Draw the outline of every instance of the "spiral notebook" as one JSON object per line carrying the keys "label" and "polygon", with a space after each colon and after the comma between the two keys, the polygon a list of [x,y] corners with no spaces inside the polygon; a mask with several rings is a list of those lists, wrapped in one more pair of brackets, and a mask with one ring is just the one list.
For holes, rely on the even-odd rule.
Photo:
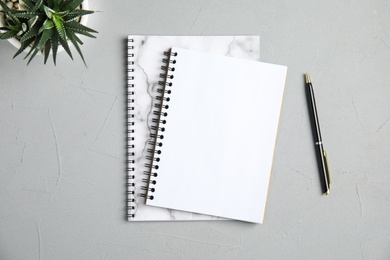
{"label": "spiral notebook", "polygon": [[260,55],[260,41],[259,36],[148,36],[134,35],[128,37],[127,44],[128,51],[127,58],[128,81],[127,86],[127,189],[127,205],[126,216],[129,221],[172,221],[195,220],[218,220],[223,218],[218,217],[163,208],[148,206],[144,203],[149,180],[149,170],[151,159],[155,133],[157,128],[153,112],[160,102],[154,98],[162,95],[159,83],[164,82],[164,76],[160,66],[164,65],[161,59],[166,58],[163,54],[165,50],[175,46],[227,56],[236,57],[251,60],[258,60]]}
{"label": "spiral notebook", "polygon": [[283,66],[216,55],[174,47],[166,60],[166,80],[161,88],[162,96],[157,99],[163,103],[155,112],[157,122],[159,122],[151,168],[150,181],[147,190],[147,205],[217,216],[251,222],[262,223],[264,215],[277,132],[286,76],[287,67]]}

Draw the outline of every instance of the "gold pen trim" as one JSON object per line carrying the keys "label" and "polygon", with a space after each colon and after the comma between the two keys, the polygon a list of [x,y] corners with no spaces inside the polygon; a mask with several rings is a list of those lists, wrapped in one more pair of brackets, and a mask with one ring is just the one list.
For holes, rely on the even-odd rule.
{"label": "gold pen trim", "polygon": [[327,175],[328,183],[327,181],[328,185],[326,195],[330,194],[329,193],[330,186],[331,184],[331,180],[329,168],[328,163],[328,159],[327,154],[325,149],[324,152],[324,156]]}

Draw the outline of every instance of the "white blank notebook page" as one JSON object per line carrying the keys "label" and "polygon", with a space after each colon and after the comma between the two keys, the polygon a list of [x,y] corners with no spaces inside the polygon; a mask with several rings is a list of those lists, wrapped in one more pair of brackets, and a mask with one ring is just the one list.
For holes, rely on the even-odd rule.
{"label": "white blank notebook page", "polygon": [[151,177],[155,182],[152,200],[148,199],[146,203],[150,205],[259,223],[263,221],[281,107],[287,68],[283,66],[233,58],[176,48],[172,48],[172,53],[178,53],[176,57],[170,57],[177,62],[170,65],[176,69],[168,74],[175,78],[166,80],[173,85],[165,88],[172,90],[171,94],[164,96],[170,98],[169,102],[163,101],[169,107],[164,127],[163,136],[160,159],[155,165],[159,166],[157,177]]}

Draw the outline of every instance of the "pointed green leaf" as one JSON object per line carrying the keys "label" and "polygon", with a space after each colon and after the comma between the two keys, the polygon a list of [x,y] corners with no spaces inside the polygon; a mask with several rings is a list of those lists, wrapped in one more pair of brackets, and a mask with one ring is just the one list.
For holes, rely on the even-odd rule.
{"label": "pointed green leaf", "polygon": [[36,23],[38,20],[38,15],[35,16],[28,20],[28,28],[32,28]]}
{"label": "pointed green leaf", "polygon": [[7,5],[0,0],[0,5],[3,9],[2,12],[9,16],[10,19],[15,23],[20,23],[19,19],[18,18],[14,16],[15,10],[11,10]]}
{"label": "pointed green leaf", "polygon": [[14,25],[10,26],[7,26],[8,31],[9,30],[18,31],[22,30],[22,26],[20,25]]}
{"label": "pointed green leaf", "polygon": [[15,23],[14,21],[10,19],[6,19],[5,22],[6,25],[12,25],[10,26],[15,25],[19,24],[20,23]]}
{"label": "pointed green leaf", "polygon": [[28,66],[32,60],[36,55],[39,51],[37,48],[32,54],[27,64]]}
{"label": "pointed green leaf", "polygon": [[11,13],[17,12],[17,10],[12,8],[11,6],[11,8],[6,5],[5,2],[8,2],[5,0],[0,1],[2,2],[0,5],[2,8],[1,12],[13,12]]}
{"label": "pointed green leaf", "polygon": [[64,7],[68,4],[72,2],[74,0],[65,0],[61,1],[60,5],[60,9],[63,10],[64,10]]}
{"label": "pointed green leaf", "polygon": [[52,19],[52,17],[55,12],[54,10],[46,6],[44,6],[44,11],[46,15],[49,19]]}
{"label": "pointed green leaf", "polygon": [[59,44],[57,43],[59,42],[58,39],[59,38],[58,35],[57,31],[55,31],[52,36],[51,41],[52,47],[53,61],[55,66],[56,64],[56,59],[57,55],[58,47]]}
{"label": "pointed green leaf", "polygon": [[0,33],[0,38],[1,40],[5,40],[15,37],[18,33],[18,31],[15,31],[11,30],[3,33]]}
{"label": "pointed green leaf", "polygon": [[26,40],[36,36],[40,33],[39,32],[38,26],[35,26],[33,27],[26,33],[21,37],[20,41],[22,42],[26,41]]}
{"label": "pointed green leaf", "polygon": [[6,12],[10,10],[9,8],[4,2],[0,1],[0,6],[5,10],[2,10],[2,12]]}
{"label": "pointed green leaf", "polygon": [[83,43],[80,39],[75,33],[74,36],[77,42],[81,45],[83,45]]}
{"label": "pointed green leaf", "polygon": [[66,40],[66,35],[62,17],[57,15],[58,14],[53,14],[52,19],[57,30],[59,34],[62,39]]}
{"label": "pointed green leaf", "polygon": [[20,20],[12,14],[13,15],[9,14],[8,14],[12,21],[16,24],[20,23]]}
{"label": "pointed green leaf", "polygon": [[72,11],[74,10],[81,5],[84,0],[74,0],[64,6],[63,10],[67,10]]}
{"label": "pointed green leaf", "polygon": [[19,18],[23,18],[28,19],[33,18],[33,17],[38,15],[38,13],[24,12],[19,12],[14,14],[13,15],[13,16]]}
{"label": "pointed green leaf", "polygon": [[64,17],[64,21],[67,22],[74,20],[77,18],[94,13],[94,11],[86,10],[74,10],[76,11],[69,12],[69,14]]}
{"label": "pointed green leaf", "polygon": [[51,46],[51,42],[50,40],[46,42],[44,50],[44,64],[46,64],[48,58],[50,53]]}
{"label": "pointed green leaf", "polygon": [[86,67],[87,67],[87,65],[84,58],[80,48],[79,47],[79,46],[75,37],[73,36],[75,36],[73,32],[67,30],[67,34],[70,40],[78,52],[82,59]]}
{"label": "pointed green leaf", "polygon": [[36,48],[39,50],[43,49],[43,47],[48,40],[49,40],[53,33],[54,29],[47,29],[49,30],[44,30],[42,34],[42,36]]}
{"label": "pointed green leaf", "polygon": [[32,1],[28,0],[23,0],[23,4],[24,2],[25,4],[29,11],[30,10],[35,6],[33,5],[35,5]]}
{"label": "pointed green leaf", "polygon": [[25,59],[32,53],[36,50],[36,46],[37,46],[39,41],[41,37],[41,35],[36,35],[38,36],[34,39],[33,44],[31,47],[30,51],[28,52],[24,59]]}
{"label": "pointed green leaf", "polygon": [[34,38],[31,38],[27,40],[26,41],[21,43],[21,47],[18,50],[13,57],[14,58],[16,57],[26,49],[34,40]]}
{"label": "pointed green leaf", "polygon": [[56,12],[58,15],[62,17],[66,16],[69,12],[70,11],[63,11],[61,12]]}
{"label": "pointed green leaf", "polygon": [[75,21],[70,21],[66,23],[66,27],[69,28],[71,28],[78,31],[82,31],[94,33],[98,33],[98,32],[77,22]]}
{"label": "pointed green leaf", "polygon": [[51,20],[47,19],[46,19],[42,26],[39,30],[39,34],[40,33],[44,30],[48,30],[53,28],[55,26],[53,22]]}
{"label": "pointed green leaf", "polygon": [[67,41],[60,37],[58,37],[58,39],[61,44],[65,50],[71,58],[73,61],[73,57],[69,47]]}
{"label": "pointed green leaf", "polygon": [[31,12],[35,12],[39,10],[43,2],[43,0],[38,0],[34,6],[31,10]]}
{"label": "pointed green leaf", "polygon": [[92,38],[96,38],[97,37],[89,33],[84,31],[80,31],[76,29],[72,28],[66,28],[69,30],[76,33]]}

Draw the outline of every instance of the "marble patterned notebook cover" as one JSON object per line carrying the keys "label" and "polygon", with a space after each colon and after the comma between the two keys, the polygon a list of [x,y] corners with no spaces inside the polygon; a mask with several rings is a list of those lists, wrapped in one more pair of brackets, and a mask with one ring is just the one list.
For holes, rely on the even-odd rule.
{"label": "marble patterned notebook cover", "polygon": [[162,95],[157,92],[159,81],[163,80],[160,75],[162,71],[164,52],[168,50],[173,46],[222,55],[252,60],[260,60],[260,36],[144,36],[134,35],[128,37],[128,55],[127,59],[128,81],[127,97],[128,101],[127,114],[127,203],[127,220],[132,221],[176,221],[199,220],[220,220],[224,218],[151,206],[145,205],[146,188],[149,181],[149,169],[147,165],[151,163],[150,158],[154,138],[149,135],[156,133],[155,124],[152,120],[153,116],[152,112],[156,102],[155,97]]}

